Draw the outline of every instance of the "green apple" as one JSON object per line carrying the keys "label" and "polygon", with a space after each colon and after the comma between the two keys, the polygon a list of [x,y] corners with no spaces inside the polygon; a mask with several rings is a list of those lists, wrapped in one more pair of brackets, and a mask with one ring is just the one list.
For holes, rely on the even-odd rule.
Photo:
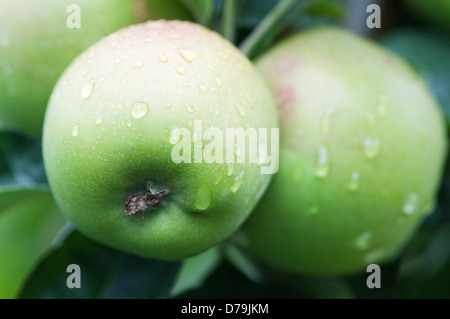
{"label": "green apple", "polygon": [[396,256],[424,218],[433,209],[441,175],[447,146],[443,115],[426,85],[405,62],[378,45],[339,28],[319,28],[295,35],[281,43],[261,57],[256,64],[277,97],[280,117],[280,168],[260,203],[245,225],[244,229],[249,249],[273,266],[289,272],[314,275],[336,275],[362,271],[368,264],[384,262]]}
{"label": "green apple", "polygon": [[412,11],[419,16],[433,23],[444,27],[450,30],[450,0],[429,0],[425,1],[421,0],[405,0],[405,2]]}
{"label": "green apple", "polygon": [[58,78],[70,62],[80,53],[106,35],[128,25],[154,18],[189,18],[188,14],[178,1],[155,0],[15,0],[0,0],[0,128],[22,130],[40,136],[46,107],[51,91]]}
{"label": "green apple", "polygon": [[[223,240],[239,227],[263,193],[271,178],[271,174],[261,174],[263,161],[238,163],[234,161],[178,160],[177,156],[194,147],[192,157],[213,144],[214,154],[225,153],[225,144],[216,143],[216,135],[208,141],[205,129],[251,129],[278,128],[278,119],[276,105],[269,89],[252,64],[234,46],[214,32],[189,22],[159,20],[129,27],[107,37],[90,48],[74,61],[59,80],[52,94],[45,118],[43,142],[44,161],[51,189],[63,213],[85,234],[107,245],[143,256],[169,260],[182,259],[201,252]],[[261,139],[260,149],[270,149],[270,140]],[[233,157],[244,152],[232,146]],[[181,143],[188,146],[181,151],[177,148]],[[204,126],[202,130],[197,130],[198,125]]]}

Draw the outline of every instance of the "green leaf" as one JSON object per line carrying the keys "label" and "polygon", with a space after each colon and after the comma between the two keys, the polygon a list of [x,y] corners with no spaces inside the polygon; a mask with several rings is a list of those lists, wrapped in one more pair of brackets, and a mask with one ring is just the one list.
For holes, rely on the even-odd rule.
{"label": "green leaf", "polygon": [[[112,298],[116,299],[135,298],[164,298],[168,296],[180,267],[180,262],[171,262],[140,258],[136,256],[118,251],[100,244],[84,236],[79,231],[75,231],[66,238],[61,247],[55,250],[42,261],[27,282],[21,294],[21,298]],[[73,263],[80,267],[81,288],[68,288],[66,281],[71,273],[67,273],[67,267]]]}
{"label": "green leaf", "polygon": [[40,184],[47,184],[46,179],[42,156],[41,142],[29,136],[14,133],[0,132],[0,185],[13,184],[29,185]]}
{"label": "green leaf", "polygon": [[438,33],[427,30],[411,28],[403,28],[393,32],[381,39],[381,43],[400,55],[410,62],[428,83],[432,91],[437,98],[446,116],[448,126],[450,126],[450,39]]}
{"label": "green leaf", "polygon": [[227,245],[225,248],[225,255],[228,261],[240,271],[249,279],[254,282],[259,282],[262,280],[262,276],[257,266],[241,251],[237,247],[233,245]]}
{"label": "green leaf", "polygon": [[208,277],[217,267],[220,263],[221,259],[219,248],[216,246],[198,255],[190,258],[184,261],[175,284],[170,294],[173,297],[192,289],[200,287]]}
{"label": "green leaf", "polygon": [[181,0],[182,3],[188,8],[195,19],[198,23],[205,25],[209,22],[213,13],[214,8],[214,4],[213,0]]}
{"label": "green leaf", "polygon": [[341,19],[346,17],[346,11],[344,5],[344,1],[340,0],[320,0],[313,2],[306,8],[304,12],[313,16],[319,16],[324,17],[337,18]]}
{"label": "green leaf", "polygon": [[51,195],[49,191],[42,190],[20,189],[15,190],[11,189],[6,190],[0,189],[0,298],[13,298],[17,296],[26,276],[30,273],[44,252],[49,249],[55,236],[64,224],[65,220],[56,207]]}

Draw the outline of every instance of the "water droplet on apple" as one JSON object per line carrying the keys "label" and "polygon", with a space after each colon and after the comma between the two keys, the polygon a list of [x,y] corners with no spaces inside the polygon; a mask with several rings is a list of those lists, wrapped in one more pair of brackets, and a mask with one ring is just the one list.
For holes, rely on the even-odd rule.
{"label": "water droplet on apple", "polygon": [[147,114],[149,110],[149,107],[147,103],[143,102],[136,102],[132,107],[131,113],[134,118],[141,118]]}
{"label": "water droplet on apple", "polygon": [[123,62],[124,61],[120,58],[117,58],[114,62],[115,64],[119,64]]}
{"label": "water droplet on apple", "polygon": [[375,117],[373,113],[369,112],[367,112],[365,118],[366,116],[366,124],[368,128],[372,128],[374,126],[376,118]]}
{"label": "water droplet on apple", "polygon": [[96,55],[96,52],[94,51],[90,51],[88,55],[87,56],[88,59],[90,59]]}
{"label": "water droplet on apple", "polygon": [[118,109],[120,110],[124,108],[124,104],[123,103],[119,103],[118,105]]}
{"label": "water droplet on apple", "polygon": [[211,200],[211,194],[209,188],[206,186],[202,186],[197,192],[195,200],[195,205],[196,209],[200,210],[204,210],[208,208],[210,204]]}
{"label": "water droplet on apple", "polygon": [[143,65],[144,67],[144,62],[143,60],[139,60],[135,62],[133,66],[133,68],[138,69],[142,67]]}
{"label": "water droplet on apple", "polygon": [[185,106],[186,111],[190,112],[188,113],[193,113],[194,111],[194,107],[193,109],[192,105],[186,103]]}
{"label": "water droplet on apple", "polygon": [[111,74],[115,74],[116,72],[116,70],[114,69],[110,69],[108,73]]}
{"label": "water droplet on apple", "polygon": [[321,129],[322,133],[328,133],[330,128],[330,123],[332,116],[334,116],[336,114],[336,110],[334,109],[327,109],[329,110],[325,110],[322,116],[321,121]]}
{"label": "water droplet on apple", "polygon": [[96,118],[95,121],[96,125],[100,125],[103,121],[103,117],[98,117],[100,118]]}
{"label": "water droplet on apple", "polygon": [[169,110],[172,108],[172,104],[167,104],[169,105],[164,106],[164,109]]}
{"label": "water droplet on apple", "polygon": [[233,183],[230,188],[230,190],[232,193],[236,193],[239,190],[243,183],[244,179],[244,171],[241,171],[235,178],[234,182]]}
{"label": "water droplet on apple", "polygon": [[72,129],[72,136],[75,137],[78,135],[79,129],[79,124],[77,124],[73,126]]}
{"label": "water droplet on apple", "polygon": [[220,59],[224,60],[228,60],[228,55],[224,52],[222,50],[218,50],[217,49],[216,54]]}
{"label": "water droplet on apple", "polygon": [[233,164],[229,164],[228,167],[227,171],[227,175],[230,176],[234,173],[234,168]]}
{"label": "water droplet on apple", "polygon": [[161,63],[165,63],[168,62],[168,59],[165,55],[161,54],[158,56],[158,58]]}
{"label": "water droplet on apple", "polygon": [[366,158],[371,159],[375,158],[379,153],[380,149],[380,140],[377,138],[366,138],[364,141],[363,148],[364,156],[365,154]]}
{"label": "water droplet on apple", "polygon": [[175,33],[172,34],[171,35],[170,33],[169,38],[173,40],[177,40],[181,39],[181,36],[179,34]]}
{"label": "water droplet on apple", "polygon": [[199,89],[202,94],[206,94],[207,90],[204,84],[202,83],[200,83],[199,88]]}
{"label": "water droplet on apple", "polygon": [[81,87],[81,97],[84,99],[88,99],[91,94],[95,85],[95,83],[94,79],[92,79],[84,83]]}
{"label": "water droplet on apple", "polygon": [[419,195],[415,193],[410,193],[412,194],[409,194],[404,204],[403,208],[403,212],[407,215],[411,215],[417,212],[418,208],[419,200]]}
{"label": "water droplet on apple", "polygon": [[354,171],[351,176],[350,179],[350,181],[347,186],[348,190],[353,192],[358,190],[359,189],[360,175],[358,171]]}
{"label": "water droplet on apple", "polygon": [[186,62],[191,63],[196,60],[202,57],[201,56],[201,55],[195,52],[190,49],[185,48],[181,48],[179,52],[181,57],[186,61]]}
{"label": "water droplet on apple", "polygon": [[177,66],[175,69],[178,74],[182,75],[186,73],[186,69],[185,68],[181,66]]}
{"label": "water droplet on apple", "polygon": [[320,146],[318,150],[318,157],[316,166],[315,171],[315,175],[320,178],[324,178],[325,177],[329,174],[330,168],[329,154],[327,146]]}
{"label": "water droplet on apple", "polygon": [[127,120],[126,125],[127,127],[131,127],[132,123],[131,120]]}
{"label": "water droplet on apple", "polygon": [[171,129],[169,136],[169,143],[173,145],[177,144],[179,142],[180,138],[180,129],[177,127],[175,127]]}
{"label": "water droplet on apple", "polygon": [[214,83],[215,81],[215,85],[219,88],[223,87],[222,86],[222,81],[219,76],[215,76]]}
{"label": "water droplet on apple", "polygon": [[371,238],[372,238],[372,233],[369,231],[367,231],[362,233],[355,239],[354,244],[358,249],[363,250],[367,249],[369,247]]}
{"label": "water droplet on apple", "polygon": [[223,173],[222,170],[218,170],[215,182],[216,185],[221,181],[223,177]]}
{"label": "water droplet on apple", "polygon": [[240,117],[244,117],[246,113],[245,114],[245,110],[239,102],[236,103],[236,108],[237,112]]}

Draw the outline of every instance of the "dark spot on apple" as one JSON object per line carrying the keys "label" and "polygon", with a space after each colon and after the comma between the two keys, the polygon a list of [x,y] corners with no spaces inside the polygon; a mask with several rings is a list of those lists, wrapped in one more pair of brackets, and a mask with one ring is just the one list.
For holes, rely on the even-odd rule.
{"label": "dark spot on apple", "polygon": [[[150,207],[156,210],[161,208],[161,204],[160,199],[169,192],[166,190],[161,190],[156,193],[152,193],[151,188],[149,192],[138,192],[129,196],[125,201],[125,208],[124,215],[129,216],[133,215]],[[141,221],[145,218],[142,215],[139,220]]]}

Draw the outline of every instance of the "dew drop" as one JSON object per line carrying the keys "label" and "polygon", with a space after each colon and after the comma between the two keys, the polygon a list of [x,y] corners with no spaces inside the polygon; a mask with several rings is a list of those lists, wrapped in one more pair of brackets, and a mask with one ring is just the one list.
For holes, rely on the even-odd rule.
{"label": "dew drop", "polygon": [[195,205],[196,209],[200,210],[204,210],[208,208],[210,205],[211,200],[211,196],[209,188],[206,186],[202,186],[197,192],[195,199]]}
{"label": "dew drop", "polygon": [[353,192],[358,190],[359,188],[360,175],[358,171],[354,171],[351,176],[347,187],[349,191],[351,191]]}
{"label": "dew drop", "polygon": [[234,171],[234,167],[231,163],[229,166],[228,164],[227,175],[229,176],[233,175]]}
{"label": "dew drop", "polygon": [[354,244],[358,249],[363,250],[367,249],[369,247],[371,238],[372,238],[372,233],[369,231],[367,231],[362,233],[355,239]]}
{"label": "dew drop", "polygon": [[367,112],[365,118],[366,116],[366,124],[368,128],[372,128],[374,126],[375,122],[375,117],[373,113],[369,112]]}
{"label": "dew drop", "polygon": [[120,110],[124,108],[124,104],[123,103],[119,103],[117,107],[119,108],[117,109],[121,109]]}
{"label": "dew drop", "polygon": [[111,74],[115,74],[116,72],[116,70],[114,69],[110,69],[108,73]]}
{"label": "dew drop", "polygon": [[240,117],[244,117],[246,113],[245,114],[245,110],[239,102],[236,103],[236,108],[237,112]]}
{"label": "dew drop", "polygon": [[164,55],[162,54],[158,56],[158,58],[161,63],[165,63],[168,62],[168,58]]}
{"label": "dew drop", "polygon": [[170,39],[177,40],[181,39],[181,36],[179,34],[173,33],[174,34],[170,34],[169,37]]}
{"label": "dew drop", "polygon": [[228,60],[228,55],[224,52],[220,50],[218,50],[217,49],[216,54],[220,59],[224,60]]}
{"label": "dew drop", "polygon": [[202,94],[206,94],[207,90],[204,84],[201,83],[199,86],[199,89]]}
{"label": "dew drop", "polygon": [[222,86],[222,82],[220,78],[221,77],[215,76],[214,81],[215,85],[219,88],[223,87]]}
{"label": "dew drop", "polygon": [[216,185],[222,180],[223,176],[222,170],[219,170],[216,177],[215,183]]}
{"label": "dew drop", "polygon": [[180,55],[186,62],[191,63],[196,60],[202,57],[201,56],[201,55],[189,49],[184,48],[179,50]]}
{"label": "dew drop", "polygon": [[127,120],[126,125],[127,127],[131,127],[132,123],[131,120]]}
{"label": "dew drop", "polygon": [[407,198],[404,204],[403,208],[403,212],[407,215],[411,215],[417,212],[419,201],[419,195],[415,193],[411,193]]}
{"label": "dew drop", "polygon": [[318,155],[317,164],[315,170],[315,175],[320,178],[322,178],[326,177],[329,173],[330,169],[329,156],[328,148],[325,146],[320,146],[318,150]]}
{"label": "dew drop", "polygon": [[143,102],[136,102],[132,107],[131,113],[134,118],[141,118],[147,114],[149,110],[149,107],[147,103]]}
{"label": "dew drop", "polygon": [[72,129],[72,136],[75,137],[78,135],[79,129],[79,124],[77,124],[73,126]]}
{"label": "dew drop", "polygon": [[186,73],[186,69],[185,68],[181,66],[177,66],[175,69],[178,74],[182,75]]}
{"label": "dew drop", "polygon": [[193,109],[192,105],[188,104],[185,104],[185,107],[186,111],[190,112],[188,113],[193,113],[194,111],[194,107]]}
{"label": "dew drop", "polygon": [[96,125],[100,125],[103,121],[103,118],[101,117],[97,118],[95,120]]}
{"label": "dew drop", "polygon": [[321,129],[322,133],[328,133],[330,128],[330,125],[331,117],[336,114],[336,110],[334,109],[327,109],[323,114],[321,121]]}
{"label": "dew drop", "polygon": [[366,138],[364,141],[363,148],[364,156],[365,154],[366,158],[371,159],[375,158],[379,153],[380,149],[380,140],[377,138]]}
{"label": "dew drop", "polygon": [[169,110],[173,107],[171,106],[173,105],[169,104],[165,106],[164,105],[164,109]]}
{"label": "dew drop", "polygon": [[133,66],[133,68],[138,69],[144,66],[144,62],[143,60],[139,60],[135,62]]}
{"label": "dew drop", "polygon": [[123,62],[123,60],[119,58],[114,61],[115,64],[119,64]]}
{"label": "dew drop", "polygon": [[241,171],[236,177],[233,183],[230,188],[230,190],[232,193],[236,193],[239,190],[243,183],[244,179],[244,171]]}
{"label": "dew drop", "polygon": [[81,96],[83,99],[87,99],[91,94],[95,85],[95,83],[94,79],[92,79],[84,83],[81,87]]}
{"label": "dew drop", "polygon": [[94,51],[90,51],[88,55],[87,56],[88,59],[90,59],[96,55],[96,52]]}

